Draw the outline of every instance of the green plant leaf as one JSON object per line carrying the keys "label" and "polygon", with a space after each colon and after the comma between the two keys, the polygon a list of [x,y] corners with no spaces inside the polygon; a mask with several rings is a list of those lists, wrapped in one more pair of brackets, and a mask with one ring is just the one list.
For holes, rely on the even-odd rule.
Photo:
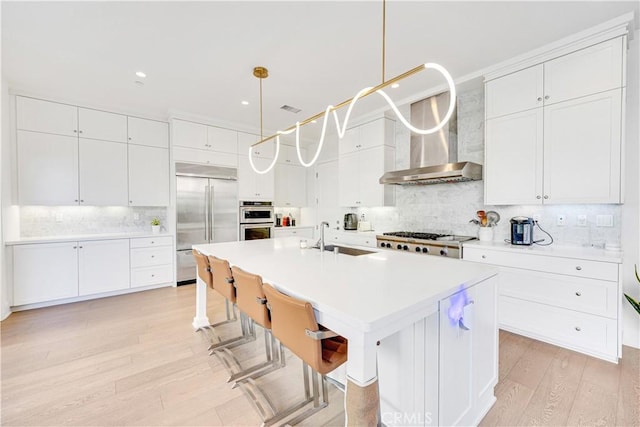
{"label": "green plant leaf", "polygon": [[632,298],[632,297],[626,294],[624,294],[625,297],[628,301],[638,313],[639,315],[640,313],[640,303]]}
{"label": "green plant leaf", "polygon": [[638,271],[637,265],[634,265],[635,275],[636,278],[639,284],[640,284],[640,277]]}

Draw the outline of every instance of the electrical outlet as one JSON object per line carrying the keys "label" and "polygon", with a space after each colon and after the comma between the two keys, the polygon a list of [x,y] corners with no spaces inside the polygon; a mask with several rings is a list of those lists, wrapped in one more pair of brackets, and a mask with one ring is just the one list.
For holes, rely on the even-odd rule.
{"label": "electrical outlet", "polygon": [[597,215],[596,221],[596,225],[599,227],[613,227],[613,215]]}
{"label": "electrical outlet", "polygon": [[133,213],[133,219],[135,220],[139,220],[140,218],[140,217],[139,213]]}
{"label": "electrical outlet", "polygon": [[558,214],[557,217],[557,225],[560,226],[565,226],[566,224],[566,216],[563,214]]}
{"label": "electrical outlet", "polygon": [[579,215],[577,215],[577,226],[579,226],[583,227],[587,226],[587,215],[581,214]]}

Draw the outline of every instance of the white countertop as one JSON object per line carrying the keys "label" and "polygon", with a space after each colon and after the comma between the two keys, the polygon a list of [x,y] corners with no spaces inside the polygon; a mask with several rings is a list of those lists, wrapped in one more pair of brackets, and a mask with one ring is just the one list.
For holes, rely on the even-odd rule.
{"label": "white countertop", "polygon": [[196,249],[207,255],[214,255],[255,274],[260,274],[265,282],[273,284],[285,293],[310,301],[318,311],[326,313],[362,330],[382,329],[390,322],[403,316],[403,312],[422,309],[454,293],[462,287],[468,287],[497,274],[498,269],[491,266],[465,262],[461,260],[426,256],[360,247],[375,252],[367,255],[354,256],[326,251],[322,253],[317,249],[300,249],[298,237],[212,244],[194,245]]}
{"label": "white countertop", "polygon": [[623,253],[590,247],[565,246],[554,244],[547,246],[533,245],[529,246],[519,245],[512,245],[509,243],[498,241],[483,241],[473,240],[475,241],[463,242],[463,247],[473,247],[486,248],[494,250],[517,253],[524,253],[534,255],[542,255],[607,262],[618,263],[622,263]]}
{"label": "white countertop", "polygon": [[172,237],[172,234],[164,233],[154,234],[150,232],[141,232],[137,233],[122,233],[94,234],[76,235],[54,236],[30,237],[25,237],[13,240],[4,241],[6,246],[28,244],[65,242],[76,241],[105,240],[117,239],[136,238],[158,237],[167,236]]}

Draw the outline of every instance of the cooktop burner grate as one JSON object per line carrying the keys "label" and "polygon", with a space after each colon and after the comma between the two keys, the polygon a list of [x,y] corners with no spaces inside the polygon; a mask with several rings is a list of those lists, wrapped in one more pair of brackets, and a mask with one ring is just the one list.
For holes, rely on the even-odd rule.
{"label": "cooktop burner grate", "polygon": [[385,235],[404,238],[418,239],[427,240],[435,240],[447,236],[446,234],[442,234],[422,232],[412,232],[402,231],[400,232],[386,232],[382,234]]}

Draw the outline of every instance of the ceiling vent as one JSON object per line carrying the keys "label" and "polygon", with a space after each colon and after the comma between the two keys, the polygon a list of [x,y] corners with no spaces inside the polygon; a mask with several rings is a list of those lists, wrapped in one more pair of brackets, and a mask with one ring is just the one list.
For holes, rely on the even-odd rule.
{"label": "ceiling vent", "polygon": [[302,110],[297,108],[285,104],[279,108],[292,113],[298,113]]}

